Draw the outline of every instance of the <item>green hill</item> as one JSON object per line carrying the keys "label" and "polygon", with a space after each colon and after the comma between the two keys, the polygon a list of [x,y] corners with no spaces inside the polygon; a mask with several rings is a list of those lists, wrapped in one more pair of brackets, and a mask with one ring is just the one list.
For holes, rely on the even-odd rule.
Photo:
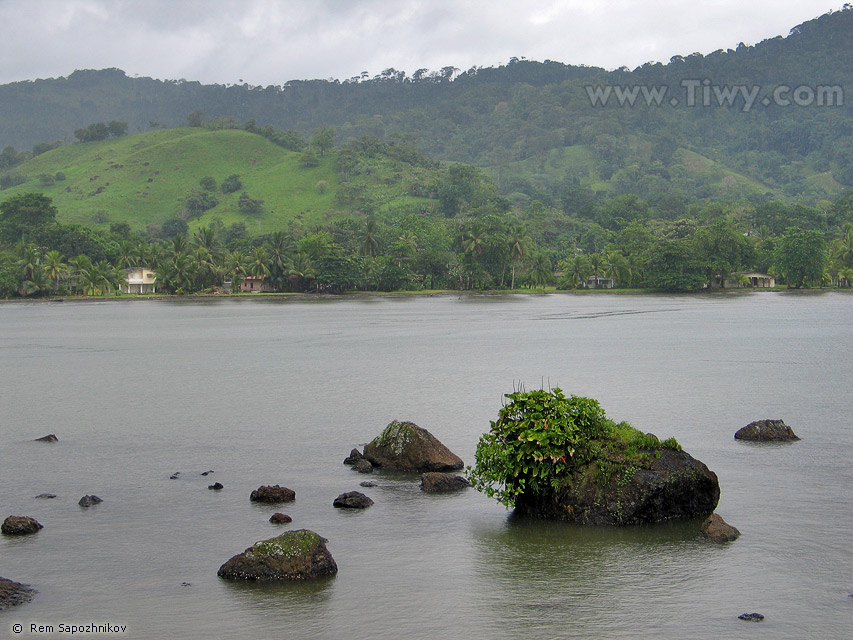
{"label": "green hill", "polygon": [[[280,148],[261,136],[237,129],[212,131],[195,127],[156,131],[97,142],[72,144],[44,153],[16,167],[15,172],[27,180],[2,192],[3,199],[25,192],[39,191],[53,199],[62,222],[104,228],[115,222],[126,222],[138,231],[175,217],[187,217],[184,198],[193,191],[201,192],[200,179],[211,176],[219,186],[229,175],[238,174],[243,188],[227,195],[219,189],[211,194],[219,202],[201,216],[190,220],[191,228],[217,217],[224,223],[244,222],[253,235],[284,228],[293,221],[308,226],[328,222],[350,207],[341,204],[338,192],[340,183],[335,167],[336,151],[319,158],[319,167],[304,167],[299,153]],[[416,205],[427,200],[405,195],[403,186],[408,174],[398,167],[394,173],[381,171],[366,179],[380,211]],[[242,193],[263,201],[263,213],[245,214],[238,205]],[[408,173],[419,173],[410,167]]]}

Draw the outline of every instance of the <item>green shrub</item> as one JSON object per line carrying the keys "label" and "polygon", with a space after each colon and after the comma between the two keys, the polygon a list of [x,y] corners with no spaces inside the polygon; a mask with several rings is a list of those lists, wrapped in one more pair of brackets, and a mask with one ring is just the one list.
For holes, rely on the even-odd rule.
{"label": "green shrub", "polygon": [[589,479],[600,486],[615,478],[622,483],[629,482],[637,469],[650,468],[654,453],[658,456],[661,448],[682,449],[673,437],[661,443],[654,435],[643,433],[625,422],[617,423],[607,418],[604,411],[595,399],[576,396],[566,397],[560,389],[520,391],[505,395],[508,401],[499,412],[497,420],[490,423],[491,429],[479,439],[475,455],[475,466],[467,469],[468,478],[474,488],[512,508],[518,495],[545,495],[558,488],[563,480],[578,471],[588,475]]}

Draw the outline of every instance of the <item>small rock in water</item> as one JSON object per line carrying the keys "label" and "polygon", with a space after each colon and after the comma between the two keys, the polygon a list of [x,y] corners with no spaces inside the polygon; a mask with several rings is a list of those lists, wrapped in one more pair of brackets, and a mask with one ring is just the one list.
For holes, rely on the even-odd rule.
{"label": "small rock in water", "polygon": [[295,500],[295,491],[288,488],[277,485],[266,485],[252,491],[250,495],[250,500],[254,502],[276,503],[281,502],[289,502]]}
{"label": "small rock in water", "polygon": [[52,499],[57,497],[56,494],[47,493],[43,493],[36,496],[34,497],[37,499]]}
{"label": "small rock in water", "polygon": [[270,516],[269,522],[276,524],[283,524],[292,522],[292,518],[289,515],[278,512]]}
{"label": "small rock in water", "polygon": [[218,491],[223,489],[224,487],[221,483],[217,482],[213,484],[208,486],[208,489]]}
{"label": "small rock in water", "polygon": [[179,475],[180,477],[180,472],[174,472],[170,477],[170,479],[178,479]]}
{"label": "small rock in water", "polygon": [[57,442],[58,440],[57,436],[54,434],[48,434],[48,435],[35,439],[35,441],[50,442]]}
{"label": "small rock in water", "polygon": [[213,470],[209,470],[204,472],[203,472],[199,475],[204,476],[206,476],[210,474],[213,474],[214,472]]}
{"label": "small rock in water", "polygon": [[82,507],[89,507],[103,502],[102,499],[95,495],[85,495],[78,501],[78,505]]}
{"label": "small rock in water", "polygon": [[737,617],[741,620],[759,622],[764,620],[764,615],[759,613],[744,613]]}
{"label": "small rock in water", "polygon": [[355,448],[351,450],[351,451],[348,457],[344,459],[343,464],[346,465],[355,465],[358,461],[363,459],[362,454]]}
{"label": "small rock in water", "polygon": [[333,506],[337,508],[362,509],[367,508],[375,503],[367,496],[359,492],[354,491],[341,494],[333,501]]}
{"label": "small rock in water", "polygon": [[182,586],[186,587],[187,586],[192,586],[192,584],[188,582],[182,582],[181,585]]}
{"label": "small rock in water", "polygon": [[379,486],[376,482],[370,481],[364,481],[360,483],[359,483],[361,487],[365,487],[367,488]]}
{"label": "small rock in water", "polygon": [[365,459],[361,459],[352,465],[352,468],[357,472],[366,474],[373,473],[374,469],[373,465],[369,461]]}

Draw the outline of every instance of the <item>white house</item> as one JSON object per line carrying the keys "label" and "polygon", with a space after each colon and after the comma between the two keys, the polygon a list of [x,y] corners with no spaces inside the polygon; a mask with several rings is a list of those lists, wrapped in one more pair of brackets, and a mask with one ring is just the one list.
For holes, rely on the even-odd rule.
{"label": "white house", "polygon": [[151,293],[156,293],[156,275],[152,270],[144,267],[125,268],[126,274],[126,284],[123,288],[123,293],[134,293],[138,294]]}

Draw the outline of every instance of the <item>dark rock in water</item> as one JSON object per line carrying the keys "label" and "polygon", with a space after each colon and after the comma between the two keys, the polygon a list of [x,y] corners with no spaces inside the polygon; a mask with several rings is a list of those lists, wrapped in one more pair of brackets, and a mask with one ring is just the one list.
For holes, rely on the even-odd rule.
{"label": "dark rock in water", "polygon": [[362,454],[355,448],[351,450],[351,451],[348,457],[344,459],[343,464],[346,465],[355,465],[359,461],[363,459]]}
{"label": "dark rock in water", "polygon": [[180,475],[180,472],[174,472],[170,477],[170,479],[178,479]]}
{"label": "dark rock in water", "polygon": [[223,489],[224,487],[221,483],[217,482],[213,484],[208,486],[208,489],[218,491]]}
{"label": "dark rock in water", "polygon": [[38,521],[31,517],[25,516],[8,516],[0,526],[0,533],[7,535],[14,536],[34,534],[44,527]]}
{"label": "dark rock in water", "polygon": [[26,603],[38,592],[27,585],[19,583],[0,577],[0,611],[15,606]]}
{"label": "dark rock in water", "polygon": [[262,486],[257,489],[252,491],[250,496],[250,500],[255,502],[274,503],[289,502],[295,500],[295,491],[278,485],[268,486]]}
{"label": "dark rock in water", "polygon": [[519,495],[514,507],[519,514],[563,520],[582,524],[603,525],[620,525],[650,523],[674,519],[689,519],[709,516],[717,506],[720,492],[717,476],[702,463],[683,451],[665,448],[651,455],[650,469],[631,468],[622,473],[614,473],[605,481],[601,481],[595,462],[580,468],[563,480],[557,488],[546,494],[537,496]]}
{"label": "dark rock in water", "polygon": [[199,475],[203,476],[206,476],[214,473],[214,471],[212,470],[208,470],[208,471],[203,472]]}
{"label": "dark rock in water", "polygon": [[338,508],[363,509],[375,504],[369,497],[359,492],[354,491],[341,494],[333,501],[333,506]]}
{"label": "dark rock in water", "polygon": [[736,432],[734,438],[738,440],[742,440],[759,442],[778,441],[796,441],[801,439],[794,434],[793,430],[781,420],[759,420],[750,423]]}
{"label": "dark rock in water", "polygon": [[760,621],[764,620],[764,615],[757,613],[745,613],[738,616],[738,619],[748,621],[760,622]]}
{"label": "dark rock in water", "polygon": [[377,486],[379,485],[375,482],[371,481],[364,481],[358,484],[362,487],[364,487],[368,488]]}
{"label": "dark rock in water", "polygon": [[54,434],[51,434],[35,439],[35,441],[48,442],[57,442],[58,440],[57,436]]}
{"label": "dark rock in water", "polygon": [[420,487],[422,491],[429,493],[449,493],[464,490],[470,486],[468,480],[462,476],[435,472],[422,473]]}
{"label": "dark rock in water", "polygon": [[77,503],[82,507],[87,507],[95,505],[104,501],[97,496],[93,495],[85,495]]}
{"label": "dark rock in water", "polygon": [[292,518],[289,515],[278,512],[272,515],[269,520],[271,523],[278,524],[283,524],[292,522]]}
{"label": "dark rock in water", "polygon": [[363,456],[375,466],[390,470],[415,472],[460,470],[464,465],[463,461],[453,453],[428,431],[411,422],[400,422],[395,420],[388,425],[379,436],[365,446]]}
{"label": "dark rock in water", "polygon": [[354,470],[360,473],[368,474],[373,472],[374,468],[370,461],[365,459],[361,459],[354,464],[353,467]]}
{"label": "dark rock in water", "polygon": [[313,531],[302,529],[283,533],[277,537],[255,543],[244,552],[233,557],[221,566],[217,575],[226,579],[268,581],[283,581],[311,579],[335,574],[338,567],[325,545],[325,540]]}
{"label": "dark rock in water", "polygon": [[56,494],[47,493],[43,493],[36,496],[34,497],[37,499],[52,499],[57,497]]}
{"label": "dark rock in water", "polygon": [[714,513],[705,520],[701,526],[701,531],[704,537],[710,541],[720,543],[734,541],[740,536],[739,530],[726,523],[718,514]]}

